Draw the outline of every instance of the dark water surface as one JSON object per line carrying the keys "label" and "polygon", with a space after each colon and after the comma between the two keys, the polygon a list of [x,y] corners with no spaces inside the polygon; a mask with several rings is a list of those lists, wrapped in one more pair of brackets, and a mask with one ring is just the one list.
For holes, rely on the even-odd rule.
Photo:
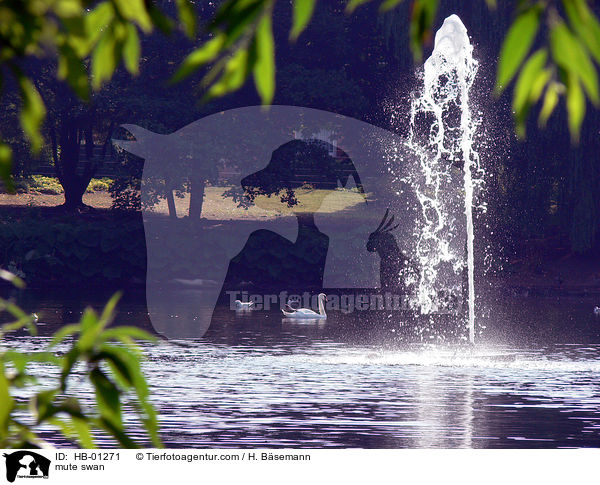
{"label": "dark water surface", "polygon": [[[365,448],[438,447],[511,448],[538,447],[600,447],[600,322],[592,316],[593,298],[510,298],[486,307],[478,317],[479,343],[472,351],[461,343],[460,335],[442,341],[434,330],[420,331],[407,327],[401,316],[332,314],[325,322],[296,322],[282,319],[276,312],[239,314],[220,308],[208,333],[202,339],[168,342],[144,346],[147,358],[144,367],[152,389],[153,400],[160,413],[163,440],[168,447],[200,448],[205,447],[361,447]],[[87,298],[64,295],[47,298],[29,294],[19,299],[24,306],[41,314],[41,337],[14,336],[4,343],[26,350],[40,349],[57,326],[77,320]],[[116,323],[137,325],[151,329],[143,301],[136,297],[123,300]],[[91,401],[91,390],[75,379],[73,387]],[[499,355],[515,356],[512,362],[494,360]],[[105,295],[97,295],[98,307]]]}

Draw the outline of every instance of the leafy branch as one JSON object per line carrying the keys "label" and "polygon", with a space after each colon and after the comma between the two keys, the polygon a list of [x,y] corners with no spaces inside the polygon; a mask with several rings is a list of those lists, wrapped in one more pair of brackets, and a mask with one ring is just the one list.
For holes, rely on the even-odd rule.
{"label": "leafy branch", "polygon": [[[121,62],[132,75],[138,74],[141,53],[140,34],[148,35],[156,27],[167,33],[172,30],[174,22],[158,9],[152,1],[138,0],[44,0],[32,1],[12,0],[0,4],[0,90],[9,78],[16,80],[21,100],[20,123],[34,154],[38,153],[43,145],[41,130],[46,114],[45,104],[33,80],[20,66],[21,61],[30,57],[57,57],[57,78],[66,81],[75,93],[83,100],[89,100],[91,90],[97,91],[110,79]],[[191,0],[177,0],[179,22],[186,33],[191,36],[195,35],[196,17]],[[12,151],[9,145],[0,139],[0,179],[9,191],[15,190],[10,176]]]}
{"label": "leafy branch", "polygon": [[[499,60],[496,92],[500,95],[519,71],[513,93],[513,109],[518,135],[523,138],[530,109],[540,101],[541,107],[538,118],[538,125],[543,128],[557,106],[561,97],[565,97],[569,128],[573,142],[577,142],[586,111],[586,98],[597,108],[600,103],[597,66],[600,62],[600,23],[586,0],[561,0],[566,17],[561,16],[558,7],[546,1],[522,1],[520,12],[506,36]],[[530,55],[536,38],[546,24],[544,45]]]}
{"label": "leafy branch", "polygon": [[[136,327],[107,327],[112,322],[119,294],[111,298],[100,315],[90,308],[86,309],[79,323],[62,327],[53,337],[46,350],[39,352],[25,352],[4,348],[0,353],[0,402],[4,403],[0,410],[0,448],[21,448],[40,447],[46,445],[35,430],[40,426],[50,425],[61,432],[63,436],[79,446],[95,449],[94,430],[102,430],[114,439],[120,447],[135,448],[139,445],[128,433],[124,425],[122,415],[122,397],[133,394],[133,406],[153,446],[162,447],[158,431],[157,415],[149,399],[148,386],[140,367],[140,352],[134,340],[156,341],[155,337]],[[36,376],[28,367],[35,362],[55,366],[57,371],[56,385],[36,393],[26,402],[15,395],[15,391],[36,382]],[[34,315],[27,315],[14,304],[5,300],[0,300],[0,311],[8,311],[16,320],[0,327],[0,339],[4,340],[5,333],[27,328],[32,335],[36,334]],[[85,410],[78,398],[70,393],[70,384],[75,374],[76,366],[84,365],[86,379],[94,389],[96,405]],[[63,356],[54,352],[55,347],[69,337],[74,338],[69,349]],[[34,425],[26,424],[20,417],[27,414],[32,416]]]}

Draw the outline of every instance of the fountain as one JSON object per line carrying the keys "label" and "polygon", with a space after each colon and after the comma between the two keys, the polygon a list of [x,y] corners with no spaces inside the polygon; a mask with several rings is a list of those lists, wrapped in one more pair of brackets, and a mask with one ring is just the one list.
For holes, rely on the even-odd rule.
{"label": "fountain", "polygon": [[[440,288],[460,293],[462,285],[452,284],[446,274],[451,273],[462,278],[466,266],[468,286],[468,339],[474,344],[474,307],[475,303],[473,241],[473,203],[474,191],[482,181],[478,154],[474,147],[474,138],[479,122],[473,115],[470,105],[469,94],[479,65],[472,55],[473,48],[470,44],[466,29],[458,16],[450,15],[436,34],[434,50],[425,63],[423,73],[423,85],[420,91],[413,96],[410,114],[410,133],[406,144],[417,160],[405,181],[413,186],[420,204],[422,222],[417,237],[416,251],[421,270],[417,300],[423,314],[431,314],[440,310]],[[455,245],[462,228],[454,215],[464,211],[466,219],[466,244]],[[460,189],[462,193],[458,196],[457,179],[462,177]],[[466,264],[463,248],[466,247]]]}

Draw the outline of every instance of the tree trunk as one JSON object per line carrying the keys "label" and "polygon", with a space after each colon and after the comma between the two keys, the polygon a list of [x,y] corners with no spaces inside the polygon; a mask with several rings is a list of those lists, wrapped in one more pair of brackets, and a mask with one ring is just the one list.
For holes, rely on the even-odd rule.
{"label": "tree trunk", "polygon": [[168,205],[169,217],[176,220],[177,216],[176,209],[174,200],[173,191],[172,189],[168,188],[166,191],[166,197]]}
{"label": "tree trunk", "polygon": [[84,193],[87,187],[87,183],[83,188],[83,183],[79,183],[67,184],[63,183],[65,201],[63,205],[64,208],[70,211],[76,210],[85,206],[85,205],[82,199]]}
{"label": "tree trunk", "polygon": [[205,188],[205,180],[197,178],[190,180],[190,195],[189,214],[189,218],[194,220],[198,220],[201,218]]}
{"label": "tree trunk", "polygon": [[[52,154],[58,179],[63,187],[65,200],[62,208],[71,211],[86,207],[82,198],[91,180],[95,174],[99,166],[103,162],[105,152],[114,128],[114,123],[111,123],[100,161],[93,159],[94,142],[92,117],[89,112],[82,115],[72,115],[66,110],[59,118],[51,120],[50,136],[52,145]],[[80,160],[80,147],[83,140],[84,144],[86,160]]]}
{"label": "tree trunk", "polygon": [[[70,211],[74,211],[85,206],[83,202],[82,197],[91,179],[85,171],[81,176],[77,172],[77,167],[79,163],[79,151],[81,135],[78,120],[71,118],[64,114],[59,122],[58,138],[54,126],[51,128],[52,151],[57,176],[64,190],[65,201],[62,208]],[[90,134],[87,138],[91,139]],[[57,149],[60,145],[60,151]]]}

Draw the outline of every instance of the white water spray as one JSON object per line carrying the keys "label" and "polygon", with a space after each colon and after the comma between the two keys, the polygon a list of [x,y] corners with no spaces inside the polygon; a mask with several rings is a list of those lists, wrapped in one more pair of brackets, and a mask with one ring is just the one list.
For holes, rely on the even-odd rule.
{"label": "white water spray", "polygon": [[[452,15],[446,19],[435,37],[434,51],[424,64],[423,89],[412,99],[410,133],[407,144],[417,158],[417,165],[407,179],[415,189],[421,208],[422,223],[419,228],[416,251],[421,270],[418,294],[418,303],[423,314],[430,314],[439,310],[443,300],[442,289],[456,292],[460,288],[452,288],[446,275],[450,272],[461,276],[465,268],[464,247],[467,254],[466,262],[468,285],[468,319],[469,341],[474,343],[474,306],[475,302],[473,240],[473,203],[474,189],[481,180],[473,177],[480,173],[479,156],[473,146],[475,133],[480,120],[473,118],[469,103],[469,93],[479,65],[472,55],[473,48],[470,44],[466,29],[458,16]],[[452,244],[459,232],[455,215],[461,208],[466,216],[466,243]],[[462,194],[457,194],[456,177],[462,177]]]}

